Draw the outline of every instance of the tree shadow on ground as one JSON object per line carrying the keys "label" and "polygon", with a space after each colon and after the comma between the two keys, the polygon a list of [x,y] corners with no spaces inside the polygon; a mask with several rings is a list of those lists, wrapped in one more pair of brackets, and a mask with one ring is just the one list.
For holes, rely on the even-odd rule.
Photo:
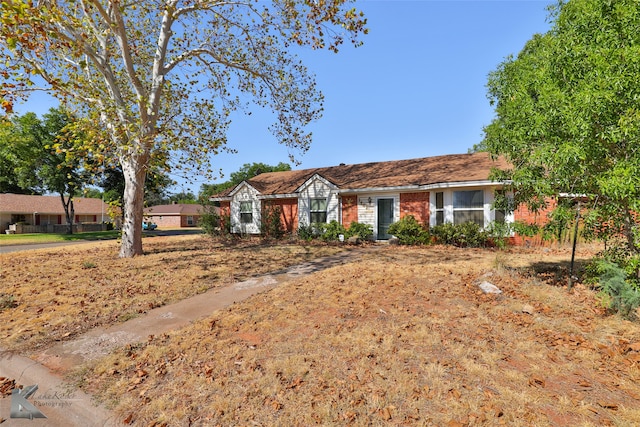
{"label": "tree shadow on ground", "polygon": [[[571,259],[559,261],[545,261],[535,262],[526,267],[516,268],[520,273],[526,276],[532,277],[546,284],[553,286],[563,286],[568,285],[571,269]],[[572,275],[578,279],[573,282],[578,284],[583,280],[586,267],[591,260],[586,258],[575,259]]]}

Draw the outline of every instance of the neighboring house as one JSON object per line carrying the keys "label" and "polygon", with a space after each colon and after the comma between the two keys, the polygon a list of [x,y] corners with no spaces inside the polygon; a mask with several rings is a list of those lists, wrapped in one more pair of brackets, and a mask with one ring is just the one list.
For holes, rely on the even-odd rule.
{"label": "neighboring house", "polygon": [[159,205],[149,207],[144,209],[144,214],[145,220],[153,222],[157,224],[159,228],[190,227],[194,227],[198,226],[203,207],[198,204],[183,204],[173,203],[175,204]]}
{"label": "neighboring house", "polygon": [[316,222],[328,222],[335,220],[347,227],[352,221],[372,225],[376,241],[389,239],[388,226],[407,215],[412,215],[420,222],[429,226],[445,223],[460,223],[472,221],[484,227],[496,220],[514,222],[514,214],[507,215],[492,208],[495,193],[503,184],[489,180],[490,169],[509,167],[504,160],[492,160],[487,153],[473,153],[394,161],[359,164],[290,171],[265,173],[243,182],[221,194],[214,196],[210,200],[220,202],[221,214],[231,216],[232,232],[239,233],[256,234],[260,232],[261,214],[267,206],[278,206],[282,209],[281,220],[287,231],[294,232],[301,226]]}
{"label": "neighboring house", "polygon": [[[66,224],[66,218],[60,195],[51,195],[45,196],[2,193],[0,197],[0,230],[8,230],[10,224],[19,224],[29,226],[22,232],[64,232],[63,228]],[[101,224],[110,220],[107,214],[109,206],[101,200],[93,198],[73,198],[74,212],[73,224]]]}

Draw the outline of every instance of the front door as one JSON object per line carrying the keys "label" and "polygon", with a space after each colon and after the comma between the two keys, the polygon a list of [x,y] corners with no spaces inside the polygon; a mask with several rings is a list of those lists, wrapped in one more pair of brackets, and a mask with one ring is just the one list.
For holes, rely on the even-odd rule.
{"label": "front door", "polygon": [[390,225],[394,222],[394,199],[390,198],[377,199],[377,218],[378,216],[377,224],[378,222],[377,231],[377,240],[387,240],[391,237],[388,233],[388,229]]}

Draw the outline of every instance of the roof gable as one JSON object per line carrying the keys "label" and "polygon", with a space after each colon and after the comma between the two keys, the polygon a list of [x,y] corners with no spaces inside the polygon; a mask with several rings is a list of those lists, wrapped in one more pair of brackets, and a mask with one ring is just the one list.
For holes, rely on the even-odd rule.
{"label": "roof gable", "polygon": [[309,178],[299,187],[295,190],[296,193],[304,191],[307,188],[312,185],[315,181],[319,181],[321,182],[328,187],[332,189],[338,189],[338,187],[334,184],[322,176],[317,173],[315,173]]}

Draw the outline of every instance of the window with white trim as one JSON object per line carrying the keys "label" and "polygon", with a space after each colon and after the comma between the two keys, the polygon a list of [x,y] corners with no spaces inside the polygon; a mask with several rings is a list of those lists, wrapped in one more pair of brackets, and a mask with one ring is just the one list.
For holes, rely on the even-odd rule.
{"label": "window with white trim", "polygon": [[327,200],[324,198],[311,198],[310,201],[310,223],[327,223]]}
{"label": "window with white trim", "polygon": [[440,225],[444,224],[444,192],[436,192],[435,195],[435,207],[436,225]]}
{"label": "window with white trim", "polygon": [[253,221],[253,201],[240,201],[240,222],[243,224],[251,224]]}
{"label": "window with white trim", "polygon": [[460,224],[468,222],[473,222],[484,228],[484,190],[467,190],[465,191],[453,191],[453,216],[454,224]]}
{"label": "window with white trim", "polygon": [[192,216],[187,216],[187,225],[191,226],[194,225],[194,217]]}

